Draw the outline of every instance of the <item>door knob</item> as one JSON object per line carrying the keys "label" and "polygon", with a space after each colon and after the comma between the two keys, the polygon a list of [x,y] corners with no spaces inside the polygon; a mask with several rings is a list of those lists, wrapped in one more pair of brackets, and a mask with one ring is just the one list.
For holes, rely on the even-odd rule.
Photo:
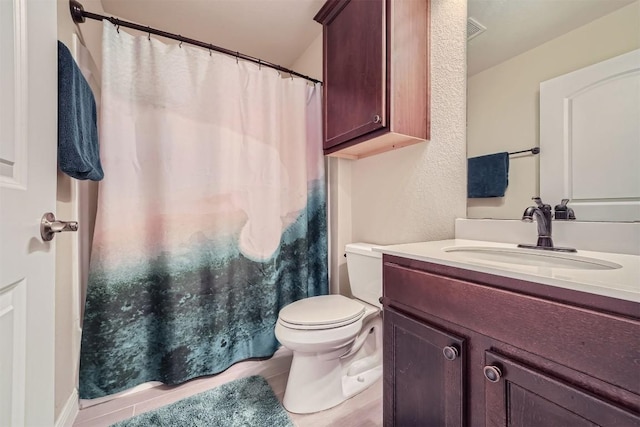
{"label": "door knob", "polygon": [[70,231],[78,231],[78,221],[58,221],[53,213],[49,212],[44,214],[41,220],[40,230],[43,241],[51,241],[55,235],[55,233]]}

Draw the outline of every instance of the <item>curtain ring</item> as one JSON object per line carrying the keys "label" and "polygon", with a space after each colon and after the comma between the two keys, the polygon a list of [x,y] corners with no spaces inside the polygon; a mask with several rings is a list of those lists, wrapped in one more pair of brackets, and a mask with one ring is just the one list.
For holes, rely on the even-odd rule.
{"label": "curtain ring", "polygon": [[116,22],[116,29],[118,34],[119,34],[119,30],[120,26],[119,19],[117,18],[115,18]]}
{"label": "curtain ring", "polygon": [[151,41],[151,34],[150,27],[148,27],[148,40]]}
{"label": "curtain ring", "polygon": [[237,51],[236,54],[236,62],[238,65],[239,61],[239,51]]}
{"label": "curtain ring", "polygon": [[259,59],[258,62],[259,66],[259,70],[261,70],[261,59]]}
{"label": "curtain ring", "polygon": [[[179,47],[182,48],[183,41],[181,40],[180,39]],[[179,35],[180,38],[183,36]]]}

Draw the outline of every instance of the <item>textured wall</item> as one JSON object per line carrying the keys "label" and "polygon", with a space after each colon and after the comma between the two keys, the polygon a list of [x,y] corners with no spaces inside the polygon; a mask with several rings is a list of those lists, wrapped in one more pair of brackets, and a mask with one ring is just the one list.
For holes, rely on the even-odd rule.
{"label": "textured wall", "polygon": [[352,162],[352,182],[351,191],[353,240],[385,244],[454,238],[454,218],[466,216],[466,144],[465,137],[466,81],[466,26],[467,12],[465,0],[431,0],[431,140],[426,142]]}
{"label": "textured wall", "polygon": [[[343,256],[345,244],[357,241],[386,244],[454,238],[454,218],[466,216],[466,144],[465,137],[466,81],[466,32],[467,0],[431,0],[431,141],[355,161],[333,158],[328,160],[330,235],[330,266],[331,292],[349,295],[346,261]],[[322,75],[322,43],[317,39],[294,64],[293,69],[315,75]]]}
{"label": "textured wall", "polygon": [[[350,294],[344,252],[345,244],[357,241],[385,244],[454,238],[454,219],[466,215],[466,143],[465,139],[466,79],[466,0],[432,0],[431,7],[431,141],[355,161],[329,157],[328,163],[330,232],[330,283],[332,293]],[[317,38],[295,63],[293,69],[314,75],[321,76],[322,43]]]}
{"label": "textured wall", "polygon": [[[524,149],[539,145],[539,83],[544,81],[622,54],[640,47],[640,27],[637,20],[640,15],[640,1],[627,6],[471,77],[468,81],[468,153],[470,157],[497,152]],[[510,162],[509,185],[504,198],[478,199],[468,199],[468,218],[483,218],[519,219],[524,209],[531,204],[531,197],[539,194],[538,156],[525,156],[517,158],[512,157]],[[546,200],[552,204],[559,202]]]}

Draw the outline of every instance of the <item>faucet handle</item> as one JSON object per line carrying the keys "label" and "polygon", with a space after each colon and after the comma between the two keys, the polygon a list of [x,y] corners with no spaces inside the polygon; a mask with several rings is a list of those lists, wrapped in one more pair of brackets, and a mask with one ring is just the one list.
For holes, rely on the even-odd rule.
{"label": "faucet handle", "polygon": [[573,209],[567,206],[569,199],[562,199],[561,203],[555,206],[554,211],[554,218],[557,220],[575,220],[575,214]]}
{"label": "faucet handle", "polygon": [[537,197],[532,197],[532,199],[540,209],[545,209],[550,210],[551,208],[551,206],[547,204],[544,203],[540,197],[536,196]]}

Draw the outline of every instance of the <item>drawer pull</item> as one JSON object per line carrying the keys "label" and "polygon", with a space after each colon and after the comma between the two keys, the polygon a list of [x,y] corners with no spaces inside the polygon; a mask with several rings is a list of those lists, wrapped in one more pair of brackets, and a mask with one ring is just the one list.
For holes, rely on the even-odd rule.
{"label": "drawer pull", "polygon": [[375,122],[376,124],[381,122],[381,116],[379,115],[374,115],[373,120],[374,124]]}
{"label": "drawer pull", "polygon": [[485,366],[483,370],[484,371],[484,375],[487,380],[493,383],[495,383],[499,382],[502,375],[502,373],[500,369],[496,366]]}
{"label": "drawer pull", "polygon": [[454,346],[445,346],[442,351],[444,356],[446,360],[452,361],[456,359],[459,355],[459,350]]}

